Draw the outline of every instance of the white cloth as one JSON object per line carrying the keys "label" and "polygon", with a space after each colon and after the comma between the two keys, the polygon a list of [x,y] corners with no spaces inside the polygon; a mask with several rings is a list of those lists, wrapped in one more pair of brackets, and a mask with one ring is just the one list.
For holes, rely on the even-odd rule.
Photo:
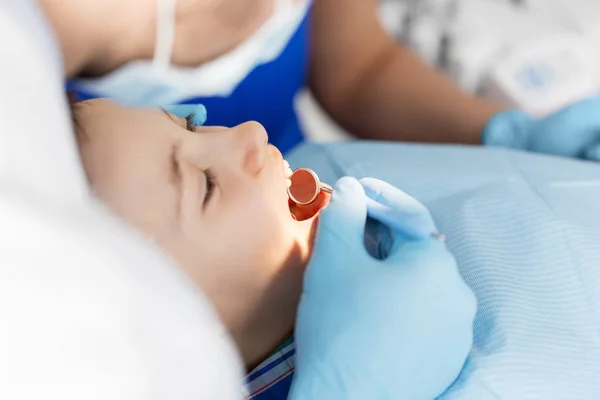
{"label": "white cloth", "polygon": [[306,144],[285,157],[293,167],[313,168],[324,182],[335,182],[342,174],[359,177],[369,176],[385,180],[414,196],[429,208],[440,232],[446,234],[448,246],[456,258],[460,272],[477,297],[478,311],[475,321],[473,349],[459,378],[439,400],[600,399],[600,207],[600,163],[553,157],[538,154],[470,146],[449,146],[363,142],[320,145]]}
{"label": "white cloth", "polygon": [[210,304],[185,275],[159,252],[96,203],[89,195],[79,160],[63,90],[62,69],[57,43],[40,11],[32,0],[0,1],[0,226],[0,399],[7,399],[200,399],[239,399],[242,373],[239,357]]}

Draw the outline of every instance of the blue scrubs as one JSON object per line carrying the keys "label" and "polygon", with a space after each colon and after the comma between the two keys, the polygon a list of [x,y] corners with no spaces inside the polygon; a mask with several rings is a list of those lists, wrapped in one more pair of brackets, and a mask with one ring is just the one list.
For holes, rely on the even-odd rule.
{"label": "blue scrubs", "polygon": [[[201,103],[206,106],[208,113],[207,125],[217,125],[231,127],[252,120],[260,122],[268,132],[270,143],[274,145],[284,154],[302,141],[303,137],[294,108],[294,99],[299,90],[306,86],[309,59],[309,52],[310,12],[309,12],[281,55],[272,62],[258,66],[228,97],[196,97],[187,99],[181,103],[190,104]],[[78,89],[76,82],[69,82],[68,88],[75,91],[81,100],[98,97],[92,93],[88,93]]]}

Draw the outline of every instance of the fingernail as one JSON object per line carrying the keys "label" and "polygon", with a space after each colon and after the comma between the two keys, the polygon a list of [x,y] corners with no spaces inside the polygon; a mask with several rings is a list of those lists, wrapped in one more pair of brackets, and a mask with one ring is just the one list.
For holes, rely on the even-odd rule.
{"label": "fingernail", "polygon": [[330,202],[335,202],[341,198],[351,195],[357,191],[356,189],[357,185],[360,187],[360,185],[356,179],[351,177],[343,177],[336,182],[335,187],[331,196]]}
{"label": "fingernail", "polygon": [[344,191],[351,190],[355,185],[355,179],[351,177],[341,177],[336,183],[334,192],[337,191]]}

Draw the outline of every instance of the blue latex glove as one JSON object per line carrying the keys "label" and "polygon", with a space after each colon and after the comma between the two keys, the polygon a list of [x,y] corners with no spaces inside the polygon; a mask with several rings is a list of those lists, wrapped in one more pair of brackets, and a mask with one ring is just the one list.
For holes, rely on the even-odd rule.
{"label": "blue latex glove", "polygon": [[[349,400],[354,399],[432,399],[441,394],[457,377],[472,346],[472,332],[476,306],[475,297],[459,275],[455,261],[442,242],[432,239],[414,241],[397,239],[388,257],[379,261],[368,254],[364,246],[364,233],[367,210],[365,191],[357,180],[348,177],[338,180],[329,205],[321,211],[315,248],[304,279],[304,286],[296,323],[296,372],[289,398],[294,400],[305,399]],[[423,214],[431,221],[431,230],[435,232],[435,227],[425,207],[409,196],[382,181],[368,179],[361,182],[376,199],[385,198],[387,205]]]}
{"label": "blue latex glove", "polygon": [[505,147],[555,155],[600,161],[600,97],[594,97],[576,103],[542,119],[536,119],[520,111],[510,111],[502,112],[492,117],[488,123],[483,133],[482,140],[485,145]]}
{"label": "blue latex glove", "polygon": [[185,118],[189,117],[191,115],[193,116],[192,121],[193,126],[202,126],[206,122],[207,116],[207,112],[205,106],[201,104],[178,104],[180,105],[175,105],[164,107],[164,110],[178,117]]}

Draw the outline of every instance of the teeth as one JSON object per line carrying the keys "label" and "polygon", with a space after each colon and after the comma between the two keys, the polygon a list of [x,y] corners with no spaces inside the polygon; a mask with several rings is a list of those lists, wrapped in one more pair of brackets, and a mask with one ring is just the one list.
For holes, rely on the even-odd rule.
{"label": "teeth", "polygon": [[287,160],[283,159],[283,163],[284,175],[286,179],[286,183],[288,190],[292,185],[291,176],[293,173],[292,169],[291,169],[290,165]]}
{"label": "teeth", "polygon": [[291,168],[290,167],[289,163],[285,160],[283,160],[284,168],[284,174],[286,178],[292,177],[291,176],[293,172]]}

